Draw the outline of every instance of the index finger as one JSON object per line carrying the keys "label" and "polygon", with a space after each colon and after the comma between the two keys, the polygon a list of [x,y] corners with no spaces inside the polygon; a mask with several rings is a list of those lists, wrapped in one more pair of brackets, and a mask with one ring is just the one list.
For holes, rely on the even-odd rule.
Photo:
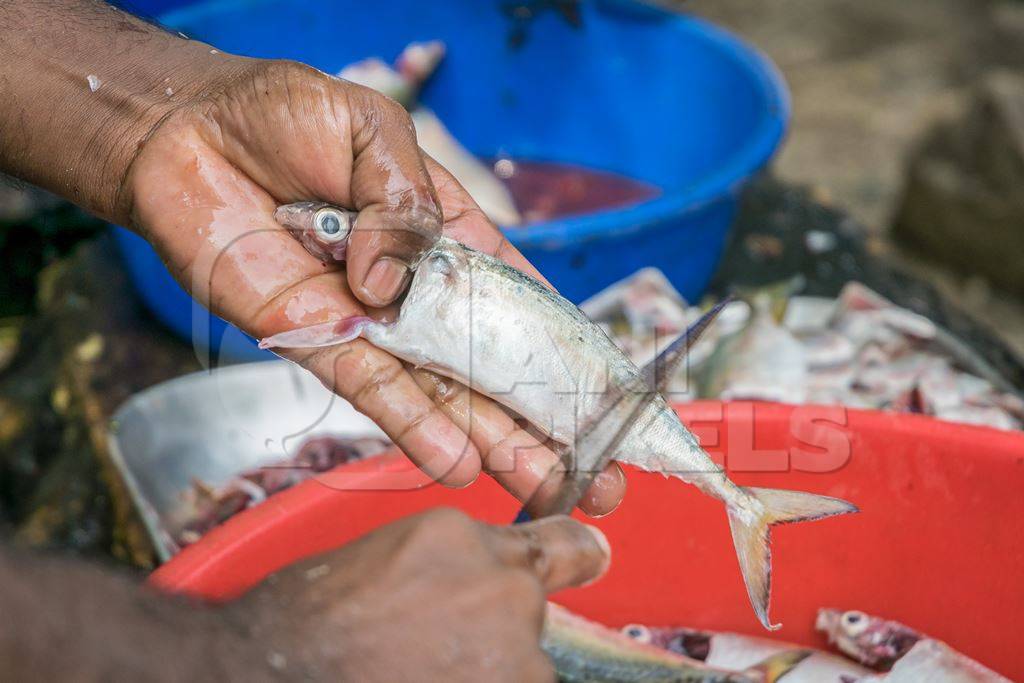
{"label": "index finger", "polygon": [[425,153],[421,152],[428,172],[435,187],[444,217],[443,234],[477,250],[500,259],[546,284],[550,287],[550,283],[541,274],[504,235],[501,231],[485,214],[452,174]]}
{"label": "index finger", "polygon": [[539,580],[548,594],[570,587],[587,584],[601,577],[609,568],[611,552],[609,543],[603,533],[595,527],[581,523],[566,516],[554,516],[531,522],[510,526],[492,526],[487,537],[493,551],[502,562],[527,570]]}
{"label": "index finger", "polygon": [[349,96],[353,119],[353,168],[350,189],[354,207],[360,212],[348,244],[347,269],[350,287],[365,304],[380,307],[392,303],[404,290],[423,253],[431,248],[441,234],[442,211],[416,142],[414,129],[410,117],[399,104],[369,89],[352,86]]}
{"label": "index finger", "polygon": [[[500,405],[477,394],[459,382],[442,378],[432,372],[420,369],[412,369],[411,373],[417,384],[462,431],[468,435],[480,454],[484,469],[520,501],[528,501],[542,509],[557,492],[557,486],[551,486],[545,476],[558,463],[559,457],[533,435],[522,429]],[[624,495],[626,480],[618,465],[612,461],[595,479],[590,488],[579,503],[580,510],[593,517],[606,515],[615,509]],[[544,491],[536,492],[540,485],[545,487]]]}

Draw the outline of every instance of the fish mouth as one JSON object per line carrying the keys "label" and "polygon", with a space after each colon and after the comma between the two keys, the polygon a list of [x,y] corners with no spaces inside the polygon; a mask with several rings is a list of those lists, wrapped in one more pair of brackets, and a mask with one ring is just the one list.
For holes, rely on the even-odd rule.
{"label": "fish mouth", "polygon": [[815,622],[815,629],[830,635],[834,634],[835,630],[838,625],[841,613],[839,610],[828,608],[822,608],[818,610]]}

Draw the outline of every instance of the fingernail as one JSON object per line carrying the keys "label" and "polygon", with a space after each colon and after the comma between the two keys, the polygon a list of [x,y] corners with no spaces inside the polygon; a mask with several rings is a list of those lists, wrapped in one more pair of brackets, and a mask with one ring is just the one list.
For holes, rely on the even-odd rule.
{"label": "fingernail", "polygon": [[605,534],[597,527],[585,524],[584,527],[591,533],[604,555],[604,562],[598,574],[584,585],[588,585],[601,578],[607,571],[610,566],[611,560],[611,546]]}
{"label": "fingernail", "polygon": [[386,305],[395,300],[405,287],[409,271],[405,264],[393,258],[383,257],[374,263],[363,282],[364,293],[373,300],[367,303],[380,306]]}
{"label": "fingernail", "polygon": [[622,497],[616,498],[611,508],[600,511],[602,502],[606,496],[605,492],[611,489],[619,489],[625,482],[624,472],[613,462],[611,467],[603,471],[596,476],[584,499],[587,503],[586,507],[580,506],[584,513],[595,520],[604,517],[615,511],[622,502]]}

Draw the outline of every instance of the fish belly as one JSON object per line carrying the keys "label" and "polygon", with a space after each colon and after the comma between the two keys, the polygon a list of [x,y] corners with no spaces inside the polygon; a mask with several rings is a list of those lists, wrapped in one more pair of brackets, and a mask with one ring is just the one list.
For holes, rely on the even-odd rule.
{"label": "fish belly", "polygon": [[[496,335],[480,329],[472,336],[448,336],[425,347],[423,334],[406,334],[399,328],[370,338],[373,343],[405,360],[464,383],[520,415],[545,435],[562,444],[573,445],[579,431],[597,411],[602,394],[611,386],[629,383],[637,371],[627,359],[578,349],[551,350],[550,335],[538,335],[505,328],[499,343],[492,341]],[[744,495],[713,461],[663,398],[657,397],[643,412],[614,455],[614,459],[648,471],[674,476],[727,503]]]}

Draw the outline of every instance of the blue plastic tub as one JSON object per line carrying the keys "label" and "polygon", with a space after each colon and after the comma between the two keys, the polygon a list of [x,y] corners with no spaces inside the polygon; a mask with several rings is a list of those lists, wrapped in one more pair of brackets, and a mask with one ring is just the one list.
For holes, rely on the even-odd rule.
{"label": "blue plastic tub", "polygon": [[[583,28],[575,29],[554,11],[540,12],[527,26],[525,43],[514,49],[508,43],[512,23],[501,0],[391,0],[312,3],[295,0],[213,0],[191,4],[161,16],[165,25],[229,51],[260,57],[293,58],[334,73],[355,59],[376,55],[391,59],[411,40],[443,39],[449,47],[446,59],[423,93],[423,99],[473,153],[569,163],[625,174],[662,188],[659,198],[631,207],[508,230],[508,237],[567,297],[577,302],[643,266],[658,266],[690,300],[700,297],[718,263],[742,186],[774,153],[783,135],[789,111],[787,88],[768,59],[735,37],[703,21],[634,5],[624,0],[582,2]],[[187,338],[207,337],[215,349],[226,327],[217,319],[196,335],[191,301],[165,272],[150,248],[132,235],[118,231],[130,270],[145,300],[162,320]],[[254,357],[237,332],[222,343],[229,355]],[[173,4],[175,0],[127,1],[142,13]]]}

